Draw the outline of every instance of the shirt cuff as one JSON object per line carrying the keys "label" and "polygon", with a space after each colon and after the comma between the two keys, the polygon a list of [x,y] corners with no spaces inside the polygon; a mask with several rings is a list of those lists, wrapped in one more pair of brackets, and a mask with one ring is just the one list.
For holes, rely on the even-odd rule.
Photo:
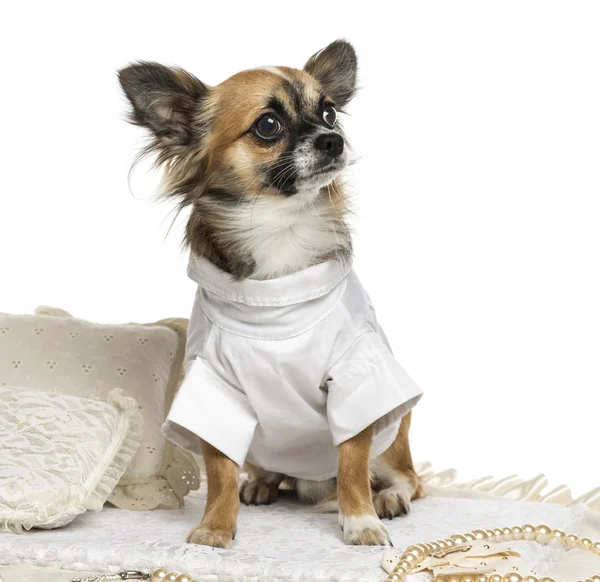
{"label": "shirt cuff", "polygon": [[401,419],[417,404],[422,395],[422,391],[394,358],[388,350],[384,349],[375,356],[364,360],[351,376],[347,375],[338,382],[333,377],[328,383],[327,413],[335,446],[353,437],[375,422],[375,436]]}
{"label": "shirt cuff", "polygon": [[164,436],[179,446],[195,454],[201,454],[201,439],[209,443],[241,467],[244,462],[254,435],[257,418],[246,395],[218,377],[203,358],[197,358],[189,367],[184,380],[177,393],[166,420],[162,426]]}

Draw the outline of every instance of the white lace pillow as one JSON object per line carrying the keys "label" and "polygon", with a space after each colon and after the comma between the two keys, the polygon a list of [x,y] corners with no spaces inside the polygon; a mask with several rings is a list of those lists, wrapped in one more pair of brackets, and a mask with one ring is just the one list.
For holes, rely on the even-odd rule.
{"label": "white lace pillow", "polygon": [[116,388],[122,388],[125,395],[136,400],[144,420],[144,433],[140,448],[108,500],[118,507],[126,509],[152,509],[158,507],[172,508],[182,506],[185,494],[199,486],[199,470],[192,456],[165,439],[160,429],[181,380],[187,321],[177,319],[165,320],[152,324],[97,324],[71,317],[67,312],[51,308],[38,308],[35,315],[18,315],[0,314],[0,384],[20,386],[24,388],[103,400]]}
{"label": "white lace pillow", "polygon": [[135,400],[123,396],[122,391],[113,389],[107,402],[65,395],[28,390],[21,387],[0,387],[0,527],[0,531],[20,532],[34,527],[48,529],[64,526],[86,510],[100,510],[136,453],[142,437],[143,421]]}

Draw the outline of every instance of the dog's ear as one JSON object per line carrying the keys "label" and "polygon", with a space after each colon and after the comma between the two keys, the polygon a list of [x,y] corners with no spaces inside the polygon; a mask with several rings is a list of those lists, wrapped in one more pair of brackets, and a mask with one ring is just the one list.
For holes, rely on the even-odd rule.
{"label": "dog's ear", "polygon": [[306,63],[304,70],[319,80],[328,94],[340,108],[346,105],[353,97],[356,89],[357,67],[357,57],[353,46],[345,40],[336,40],[325,48],[313,55]]}
{"label": "dog's ear", "polygon": [[118,71],[118,77],[121,85],[132,106],[129,120],[133,123],[149,129],[158,142],[166,146],[186,146],[196,137],[194,123],[201,106],[201,102],[208,94],[209,88],[194,76],[179,68],[171,68],[157,63],[147,62],[138,62]]}

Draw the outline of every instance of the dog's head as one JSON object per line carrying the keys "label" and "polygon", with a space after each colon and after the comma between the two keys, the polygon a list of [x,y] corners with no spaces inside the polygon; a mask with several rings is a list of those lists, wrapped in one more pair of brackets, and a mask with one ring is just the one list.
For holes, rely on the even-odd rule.
{"label": "dog's head", "polygon": [[155,63],[140,62],[120,70],[119,80],[132,106],[130,121],[149,129],[152,140],[147,150],[157,152],[158,162],[165,165],[165,193],[178,197],[182,206],[202,204],[207,221],[212,211],[226,221],[222,208],[245,199],[304,199],[315,201],[322,189],[333,183],[348,164],[348,147],[337,116],[354,95],[358,61],[350,43],[338,40],[310,58],[303,69],[284,67],[267,67],[243,71],[210,88],[188,72]]}
{"label": "dog's head", "polygon": [[[160,161],[173,162],[178,166],[174,182],[167,186],[196,190],[191,196],[199,196],[206,187],[221,190],[231,195],[243,193],[290,196],[327,185],[344,169],[348,160],[345,138],[338,120],[338,113],[351,99],[355,90],[357,63],[355,52],[348,42],[336,41],[309,59],[303,70],[286,67],[268,67],[240,72],[215,87],[209,87],[187,72],[155,63],[139,62],[119,71],[120,82],[133,107],[131,121],[150,130],[153,137],[152,148],[158,151]],[[180,180],[184,177],[197,183],[187,185]]]}

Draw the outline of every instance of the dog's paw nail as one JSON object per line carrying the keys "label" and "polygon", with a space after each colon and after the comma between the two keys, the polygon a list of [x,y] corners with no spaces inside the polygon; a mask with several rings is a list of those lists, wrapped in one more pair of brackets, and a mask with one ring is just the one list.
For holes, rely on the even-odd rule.
{"label": "dog's paw nail", "polygon": [[388,518],[389,520],[393,520],[394,516],[394,514],[391,510],[389,511],[388,512]]}

